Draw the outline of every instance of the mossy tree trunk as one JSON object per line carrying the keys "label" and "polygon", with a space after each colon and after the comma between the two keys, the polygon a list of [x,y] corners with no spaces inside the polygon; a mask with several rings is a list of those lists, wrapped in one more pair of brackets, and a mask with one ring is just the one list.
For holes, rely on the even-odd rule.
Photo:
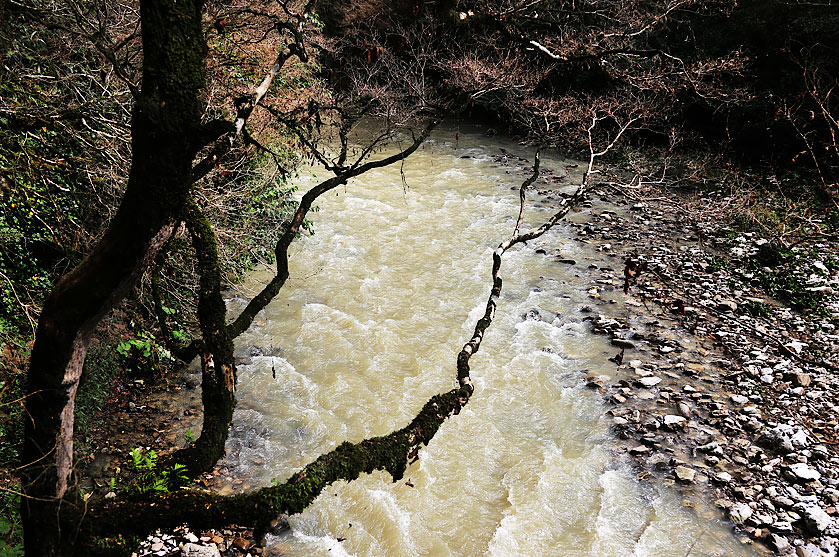
{"label": "mossy tree trunk", "polygon": [[193,142],[200,124],[199,94],[204,84],[202,53],[201,0],[144,0],[140,2],[144,56],[142,86],[132,113],[132,164],[124,198],[107,231],[83,262],[59,280],[43,306],[27,375],[26,417],[22,475],[23,483],[22,514],[27,555],[46,557],[71,553],[70,545],[63,542],[59,523],[74,507],[62,498],[70,487],[73,455],[74,402],[90,337],[104,313],[122,299],[167,239],[173,225],[173,218],[183,205],[192,180],[192,162],[197,147]]}
{"label": "mossy tree trunk", "polygon": [[217,238],[211,224],[194,199],[190,198],[187,202],[184,213],[192,241],[199,275],[198,314],[202,336],[198,346],[202,369],[202,386],[203,422],[201,434],[194,444],[173,455],[173,461],[187,466],[191,477],[210,470],[223,455],[235,404],[235,363],[233,357],[233,340],[226,323],[226,308],[221,292],[221,274]]}

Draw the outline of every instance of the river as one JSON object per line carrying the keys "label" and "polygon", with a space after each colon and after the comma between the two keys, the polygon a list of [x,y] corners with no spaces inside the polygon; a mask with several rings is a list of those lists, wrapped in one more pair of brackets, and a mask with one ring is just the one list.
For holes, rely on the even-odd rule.
{"label": "river", "polygon": [[[290,518],[291,529],[269,541],[272,552],[285,555],[501,555],[684,556],[752,554],[701,502],[688,509],[677,490],[637,480],[609,430],[608,406],[584,384],[586,374],[615,375],[615,365],[606,359],[616,351],[604,337],[590,334],[583,307],[592,303],[579,276],[591,265],[618,267],[621,261],[577,240],[561,224],[541,238],[507,252],[501,269],[504,285],[497,316],[471,366],[476,392],[461,414],[451,417],[398,484],[384,471],[328,487],[306,511]],[[490,286],[491,253],[514,227],[521,175],[496,162],[501,149],[531,159],[532,151],[513,142],[449,126],[439,129],[404,165],[404,181],[398,165],[366,174],[319,201],[320,211],[311,215],[317,234],[300,238],[292,247],[291,276],[283,291],[238,341],[236,355],[247,360],[239,369],[238,405],[224,463],[239,489],[279,481],[344,440],[354,442],[403,427],[432,395],[454,387],[455,357],[483,311]],[[549,217],[548,207],[530,207],[525,223],[534,225]],[[609,311],[627,311],[619,288],[603,297],[614,300]],[[243,288],[245,297],[270,275],[257,272]],[[545,155],[542,165],[560,174],[566,162]],[[302,191],[317,180],[318,171],[308,170],[301,177]],[[569,189],[579,177],[580,167],[557,186]],[[577,265],[559,264],[549,253],[557,250]]]}

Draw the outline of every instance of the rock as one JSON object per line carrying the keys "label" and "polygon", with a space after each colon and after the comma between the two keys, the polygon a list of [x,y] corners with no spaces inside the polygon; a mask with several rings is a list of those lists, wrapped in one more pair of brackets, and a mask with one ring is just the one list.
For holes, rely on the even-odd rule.
{"label": "rock", "polygon": [[220,554],[218,550],[215,546],[206,546],[193,543],[186,543],[181,549],[181,553],[182,557],[220,557]]}
{"label": "rock", "polygon": [[794,481],[804,482],[804,483],[818,480],[822,476],[819,472],[805,463],[798,462],[790,466],[788,471]]}
{"label": "rock", "polygon": [[753,512],[751,508],[747,504],[743,503],[735,503],[729,510],[729,516],[732,521],[736,523],[742,523],[752,516]]}
{"label": "rock", "polygon": [[738,307],[737,303],[733,301],[729,300],[720,300],[717,304],[717,310],[724,312],[736,312]]}
{"label": "rock", "polygon": [[662,381],[660,377],[642,377],[639,381],[643,386],[648,387],[652,387],[658,384]]}
{"label": "rock", "polygon": [[713,477],[714,481],[718,483],[727,483],[731,481],[732,479],[732,475],[727,472],[720,472]]}
{"label": "rock", "polygon": [[671,459],[670,457],[664,454],[660,453],[655,453],[647,459],[647,466],[654,469],[659,470],[664,470],[669,466]]}
{"label": "rock", "polygon": [[730,400],[735,403],[741,405],[747,404],[749,400],[746,396],[734,394],[730,396]]}
{"label": "rock", "polygon": [[798,447],[806,446],[807,442],[806,434],[803,429],[794,427],[786,424],[780,424],[774,428],[764,432],[757,440],[758,444],[771,450],[785,454],[792,452]]}
{"label": "rock", "polygon": [[798,341],[792,341],[783,345],[789,349],[796,354],[801,354],[803,349],[809,344]]}
{"label": "rock", "polygon": [[783,533],[792,533],[793,529],[792,524],[788,521],[779,521],[772,524],[771,527],[773,531]]}
{"label": "rock", "polygon": [[268,533],[277,536],[289,530],[290,526],[288,522],[288,515],[282,513],[278,518],[274,519],[270,524],[268,528]]}
{"label": "rock", "polygon": [[791,547],[788,541],[785,537],[775,534],[770,534],[767,541],[772,549],[779,553],[784,553]]}
{"label": "rock", "polygon": [[796,548],[796,557],[821,557],[822,553],[815,545],[810,543],[804,546],[800,546]]}
{"label": "rock", "polygon": [[804,373],[794,373],[792,377],[793,383],[798,387],[806,387],[810,385],[812,380],[810,374]]}
{"label": "rock", "polygon": [[530,309],[522,316],[522,320],[526,321],[530,320],[537,321],[543,321],[539,311],[536,309]]}
{"label": "rock", "polygon": [[820,507],[816,505],[812,505],[804,508],[799,511],[802,516],[801,521],[804,529],[813,535],[817,535],[822,533],[832,525],[833,519]]}
{"label": "rock", "polygon": [[681,481],[686,483],[690,483],[694,481],[696,473],[694,469],[684,466],[676,466],[675,471],[676,477]]}
{"label": "rock", "polygon": [[191,543],[197,543],[199,540],[197,536],[193,533],[189,532],[185,534],[184,539]]}
{"label": "rock", "polygon": [[639,446],[633,447],[629,449],[629,452],[634,455],[639,455],[649,453],[651,449],[648,447],[641,445]]}
{"label": "rock", "polygon": [[247,550],[251,543],[243,537],[239,536],[232,539],[231,545],[238,548],[242,550]]}
{"label": "rock", "polygon": [[684,417],[676,415],[666,415],[664,418],[664,426],[669,429],[674,430],[683,428],[685,425],[687,420]]}
{"label": "rock", "polygon": [[634,349],[636,345],[630,341],[624,339],[618,338],[614,338],[610,341],[612,345],[620,348],[629,349]]}

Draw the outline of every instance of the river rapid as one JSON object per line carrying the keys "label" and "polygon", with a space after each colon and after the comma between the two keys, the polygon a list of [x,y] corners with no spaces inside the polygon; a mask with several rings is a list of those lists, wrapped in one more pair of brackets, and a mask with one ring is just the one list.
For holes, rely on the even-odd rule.
{"label": "river rapid", "polygon": [[[620,259],[574,239],[561,224],[541,238],[506,253],[500,273],[505,282],[496,317],[471,365],[476,392],[461,414],[449,418],[399,483],[383,471],[328,487],[306,511],[289,519],[291,529],[270,539],[268,554],[297,555],[524,555],[649,556],[752,555],[701,501],[686,509],[677,490],[637,480],[611,432],[601,396],[584,385],[587,374],[615,376],[615,365],[606,358],[617,352],[604,337],[590,334],[584,307],[594,305],[580,277],[595,267],[620,267]],[[403,164],[404,180],[399,165],[370,172],[322,198],[312,218],[317,234],[300,238],[292,247],[291,276],[282,292],[238,341],[239,372],[238,405],[224,463],[229,472],[230,489],[250,488],[281,480],[343,441],[355,442],[403,427],[430,397],[455,386],[455,357],[482,314],[490,286],[491,251],[513,231],[522,175],[497,162],[502,149],[532,160],[532,150],[508,141],[449,126],[442,128]],[[625,312],[621,289],[603,293],[601,312]],[[551,214],[545,203],[530,206],[524,223],[537,226]],[[240,291],[244,298],[255,291],[271,274],[256,272]],[[560,176],[567,161],[544,155],[542,165]],[[583,165],[555,186],[571,192]],[[317,181],[318,171],[308,170],[300,179],[302,192]],[[577,265],[559,263],[549,254],[556,250]],[[570,217],[580,222],[600,201]]]}

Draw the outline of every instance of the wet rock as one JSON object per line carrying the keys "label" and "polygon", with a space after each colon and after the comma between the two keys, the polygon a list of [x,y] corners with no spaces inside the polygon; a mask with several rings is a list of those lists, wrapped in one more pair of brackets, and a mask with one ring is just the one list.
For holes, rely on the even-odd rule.
{"label": "wet rock", "polygon": [[749,505],[742,503],[735,503],[729,510],[729,516],[732,521],[736,523],[741,524],[751,517],[753,513],[753,511]]}
{"label": "wet rock", "polygon": [[645,387],[652,387],[660,383],[661,383],[662,379],[658,377],[643,377],[638,381]]}
{"label": "wet rock", "polygon": [[243,537],[237,536],[232,540],[231,545],[243,551],[248,549],[251,545],[249,541]]}
{"label": "wet rock", "polygon": [[534,308],[529,310],[522,316],[522,320],[527,321],[543,321],[542,316],[538,310]]}
{"label": "wet rock", "polygon": [[665,428],[675,431],[684,428],[687,421],[683,416],[673,415],[666,415],[664,418],[664,424]]}
{"label": "wet rock", "polygon": [[670,464],[671,458],[664,454],[660,453],[656,453],[647,458],[647,467],[658,470],[665,470]]}
{"label": "wet rock", "polygon": [[681,481],[687,483],[691,483],[695,480],[696,472],[694,469],[684,466],[677,466],[674,471],[677,478]]}
{"label": "wet rock", "polygon": [[621,348],[628,349],[634,349],[636,345],[632,342],[621,338],[611,338],[611,345]]}
{"label": "wet rock", "polygon": [[273,535],[278,536],[290,529],[290,526],[288,522],[288,515],[282,513],[278,518],[274,519],[270,524],[268,528],[268,533]]}

